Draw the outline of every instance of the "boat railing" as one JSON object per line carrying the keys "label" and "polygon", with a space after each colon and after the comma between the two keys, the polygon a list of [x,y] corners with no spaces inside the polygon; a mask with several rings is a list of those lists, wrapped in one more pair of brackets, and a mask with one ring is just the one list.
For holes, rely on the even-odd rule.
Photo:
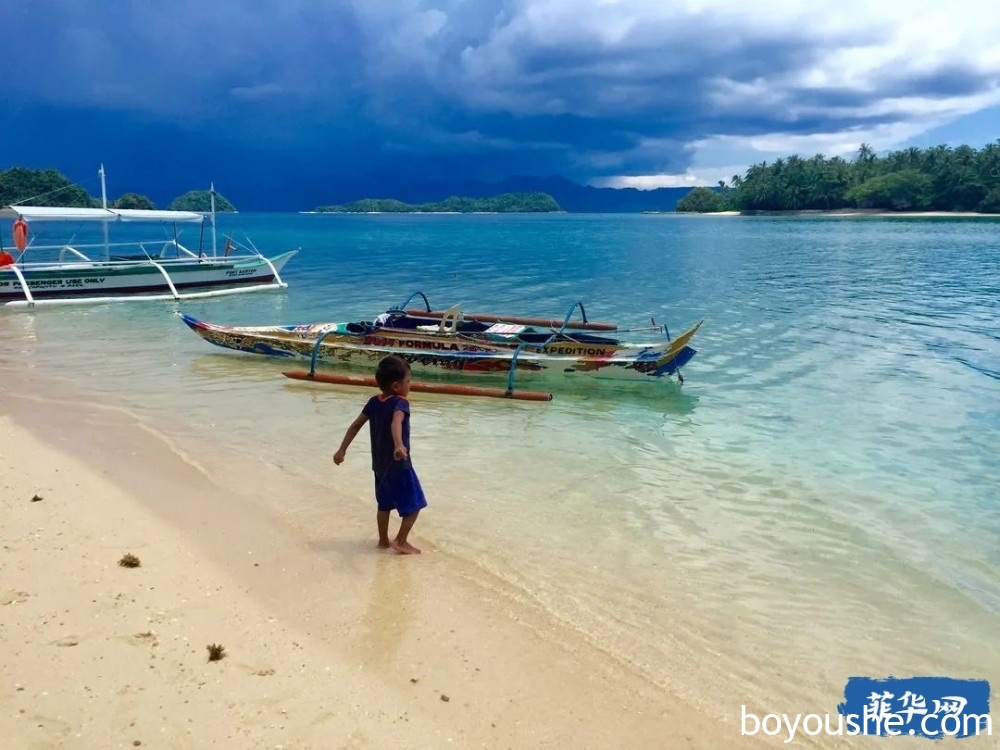
{"label": "boat railing", "polygon": [[[103,244],[61,244],[45,245],[31,244],[17,257],[17,263],[26,268],[44,266],[49,266],[55,263],[84,263],[98,265],[147,265],[154,259],[167,263],[177,260],[201,260],[205,262],[231,262],[237,259],[256,259],[265,261],[277,278],[277,270],[265,256],[247,251],[246,254],[236,255],[232,254],[225,258],[200,255],[174,240],[154,240],[152,241],[138,241]],[[93,258],[85,252],[97,249],[103,255],[128,249],[136,253],[135,257],[119,258]],[[154,244],[159,247],[153,249]]]}
{"label": "boat railing", "polygon": [[[126,248],[140,248],[144,254],[149,255],[146,246],[164,241],[158,239],[154,240],[133,241],[112,243],[65,243],[46,245],[32,243],[23,251],[22,255],[36,255],[43,252],[57,253],[60,261],[65,260],[67,255],[71,255],[78,259],[90,262],[95,262],[83,251],[92,251],[96,249],[101,251]],[[191,257],[199,257],[188,249],[173,240],[166,240],[160,254],[161,256],[166,253],[169,247],[177,246],[179,252]]]}

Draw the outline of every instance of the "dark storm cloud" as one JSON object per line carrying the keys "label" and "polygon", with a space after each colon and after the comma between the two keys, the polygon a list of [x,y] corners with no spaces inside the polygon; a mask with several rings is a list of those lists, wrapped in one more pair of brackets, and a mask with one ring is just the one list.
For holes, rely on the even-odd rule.
{"label": "dark storm cloud", "polygon": [[829,133],[908,117],[906,105],[880,106],[885,100],[968,98],[997,88],[997,72],[939,55],[915,61],[902,54],[873,73],[842,74],[827,62],[841,51],[876,49],[892,36],[909,6],[850,21],[853,10],[818,12],[800,24],[778,8],[770,21],[723,0],[686,12],[663,2],[494,1],[373,3],[344,0],[180,0],[174,2],[37,0],[0,8],[0,23],[6,32],[0,88],[6,114],[0,132],[9,147],[39,154],[48,148],[56,162],[74,151],[63,134],[84,132],[66,119],[109,129],[89,141],[128,144],[134,154],[149,140],[194,154],[214,165],[276,177],[294,166],[318,181],[363,174],[419,176],[423,170],[449,170],[462,177],[558,173],[582,180],[607,174],[683,170],[691,155],[686,143],[710,136]]}

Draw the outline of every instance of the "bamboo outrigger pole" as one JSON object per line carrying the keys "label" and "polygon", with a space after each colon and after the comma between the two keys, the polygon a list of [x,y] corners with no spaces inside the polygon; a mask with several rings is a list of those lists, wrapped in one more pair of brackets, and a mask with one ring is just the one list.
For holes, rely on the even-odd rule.
{"label": "bamboo outrigger pole", "polygon": [[[551,401],[553,397],[551,393],[537,391],[513,390],[496,387],[488,387],[441,383],[426,383],[413,381],[410,385],[411,391],[455,395],[501,398],[532,401]],[[342,385],[360,386],[377,389],[378,387],[374,377],[355,375],[347,375],[299,370],[301,371],[286,371],[281,374],[292,379]]]}
{"label": "bamboo outrigger pole", "polygon": [[[571,328],[576,330],[613,331],[619,330],[617,324],[602,322],[585,322],[569,323],[563,320],[479,313],[462,313],[463,319],[485,323],[507,323],[550,328]],[[446,311],[433,311],[414,309],[403,310],[407,316],[439,320],[444,317]]]}

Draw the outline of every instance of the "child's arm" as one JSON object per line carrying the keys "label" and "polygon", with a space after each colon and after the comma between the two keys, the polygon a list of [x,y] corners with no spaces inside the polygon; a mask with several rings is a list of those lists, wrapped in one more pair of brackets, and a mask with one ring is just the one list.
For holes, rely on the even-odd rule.
{"label": "child's arm", "polygon": [[341,444],[337,451],[333,454],[333,460],[336,465],[340,464],[344,461],[347,449],[353,441],[360,430],[368,421],[368,417],[362,412],[347,429]]}
{"label": "child's arm", "polygon": [[405,412],[401,410],[396,410],[393,414],[391,426],[391,433],[394,445],[394,460],[403,460],[407,458],[408,453],[402,437],[402,426],[405,415]]}

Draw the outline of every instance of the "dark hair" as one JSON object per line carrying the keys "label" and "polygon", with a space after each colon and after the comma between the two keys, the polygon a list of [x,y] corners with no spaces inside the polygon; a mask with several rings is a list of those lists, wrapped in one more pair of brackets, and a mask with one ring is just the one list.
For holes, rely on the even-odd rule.
{"label": "dark hair", "polygon": [[387,391],[393,383],[402,381],[410,370],[410,365],[406,360],[394,355],[389,355],[380,360],[376,370],[375,378],[378,385],[383,391]]}

